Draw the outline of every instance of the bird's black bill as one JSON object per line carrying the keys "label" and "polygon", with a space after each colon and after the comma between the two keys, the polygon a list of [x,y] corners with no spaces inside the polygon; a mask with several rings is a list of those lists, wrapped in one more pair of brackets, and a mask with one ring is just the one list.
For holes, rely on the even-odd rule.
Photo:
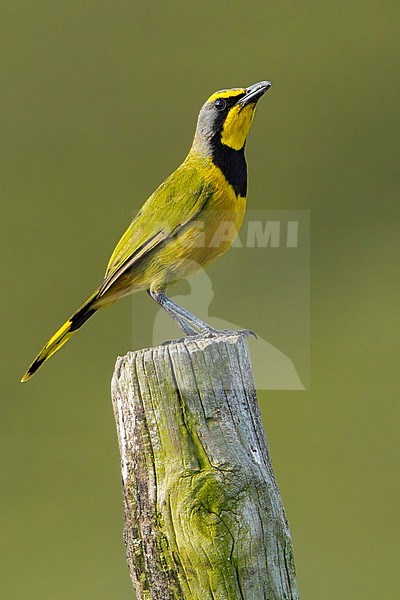
{"label": "bird's black bill", "polygon": [[262,81],[251,86],[247,88],[245,96],[240,99],[237,104],[241,106],[244,106],[250,103],[256,103],[268,90],[271,86],[271,83],[268,81]]}

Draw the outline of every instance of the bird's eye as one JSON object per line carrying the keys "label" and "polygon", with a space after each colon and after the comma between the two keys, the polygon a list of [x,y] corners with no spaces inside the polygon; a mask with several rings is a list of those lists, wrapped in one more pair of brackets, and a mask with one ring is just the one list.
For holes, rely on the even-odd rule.
{"label": "bird's eye", "polygon": [[220,99],[216,99],[214,104],[217,110],[220,111],[226,110],[225,109],[227,105],[226,100],[222,99],[224,98],[218,98]]}

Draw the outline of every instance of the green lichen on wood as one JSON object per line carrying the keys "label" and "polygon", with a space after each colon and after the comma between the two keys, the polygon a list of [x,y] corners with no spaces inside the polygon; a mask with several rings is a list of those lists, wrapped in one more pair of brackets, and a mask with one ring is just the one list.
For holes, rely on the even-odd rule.
{"label": "green lichen on wood", "polygon": [[245,335],[229,333],[213,339],[196,338],[134,353],[119,359],[113,379],[113,401],[121,452],[125,507],[125,536],[128,563],[138,598],[157,600],[281,600],[298,598],[291,541],[281,500],[272,471],[253,384]]}

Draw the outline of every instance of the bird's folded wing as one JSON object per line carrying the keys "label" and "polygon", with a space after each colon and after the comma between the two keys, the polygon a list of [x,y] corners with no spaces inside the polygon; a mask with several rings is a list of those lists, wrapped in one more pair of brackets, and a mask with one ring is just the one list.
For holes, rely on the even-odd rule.
{"label": "bird's folded wing", "polygon": [[100,288],[100,294],[103,295],[115,282],[118,278],[159,245],[167,242],[178,234],[184,227],[197,218],[212,194],[212,187],[203,181],[194,173],[182,173],[177,178],[178,170],[158,188],[143,206],[117,245],[111,257],[105,274],[105,278]]}

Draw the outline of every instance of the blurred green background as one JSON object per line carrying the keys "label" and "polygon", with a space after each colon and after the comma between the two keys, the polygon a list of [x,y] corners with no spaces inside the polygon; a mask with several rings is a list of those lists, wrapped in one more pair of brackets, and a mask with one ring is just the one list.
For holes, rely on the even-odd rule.
{"label": "blurred green background", "polygon": [[[140,204],[181,161],[191,142],[198,110],[209,94],[218,88],[245,85],[267,78],[275,85],[260,106],[247,148],[251,179],[250,206],[255,209],[311,210],[311,391],[301,392],[272,392],[259,395],[274,465],[294,539],[299,585],[303,600],[386,599],[397,597],[398,423],[396,374],[399,350],[395,335],[394,263],[398,247],[399,90],[399,5],[396,1],[309,2],[136,2],[125,0],[1,1],[0,71],[2,244],[1,561],[1,597],[9,600],[132,599],[122,540],[123,515],[118,452],[109,388],[116,356],[151,343],[151,327],[157,309],[144,293],[124,300],[99,315],[29,383],[22,386],[18,380],[41,345],[98,284],[112,248]],[[238,253],[233,251],[210,267],[215,292],[211,312],[234,322],[269,331],[268,315],[262,309],[269,286],[252,293],[253,281],[261,276],[247,265],[236,268]]]}

